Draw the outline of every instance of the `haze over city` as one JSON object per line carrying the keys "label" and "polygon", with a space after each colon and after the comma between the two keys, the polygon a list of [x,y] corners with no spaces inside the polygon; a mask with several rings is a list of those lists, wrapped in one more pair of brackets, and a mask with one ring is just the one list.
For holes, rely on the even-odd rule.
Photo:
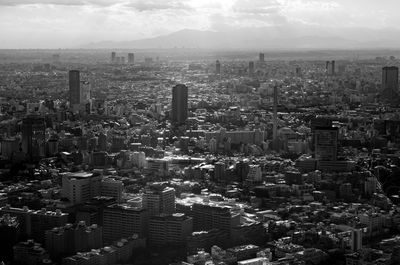
{"label": "haze over city", "polygon": [[[400,43],[400,16],[398,16],[398,2],[394,0],[379,1],[367,0],[321,0],[223,0],[219,1],[207,0],[153,0],[147,1],[127,0],[3,0],[0,3],[0,48],[14,49],[41,48],[126,48],[172,48],[176,47],[201,48],[251,49],[261,47],[272,48],[319,48],[396,48]],[[166,38],[129,43],[125,42],[164,36],[186,29],[183,34],[176,34]],[[186,40],[189,31],[193,40]]]}

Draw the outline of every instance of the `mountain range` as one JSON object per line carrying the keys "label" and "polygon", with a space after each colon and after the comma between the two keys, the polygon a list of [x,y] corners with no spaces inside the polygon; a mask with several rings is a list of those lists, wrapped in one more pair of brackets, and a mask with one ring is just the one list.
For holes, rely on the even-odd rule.
{"label": "mountain range", "polygon": [[159,49],[182,48],[217,49],[229,49],[252,50],[260,49],[264,50],[313,49],[367,49],[390,48],[396,48],[400,47],[400,31],[393,29],[382,29],[348,28],[341,29],[335,28],[324,28],[308,26],[286,27],[270,27],[250,28],[221,31],[205,31],[189,29],[185,29],[165,35],[150,38],[128,41],[107,41],[91,43],[83,45],[78,48],[93,49]]}

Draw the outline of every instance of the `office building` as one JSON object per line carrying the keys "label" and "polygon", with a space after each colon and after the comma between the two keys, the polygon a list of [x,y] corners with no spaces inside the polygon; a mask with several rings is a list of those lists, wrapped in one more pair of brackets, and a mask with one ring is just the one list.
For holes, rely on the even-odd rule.
{"label": "office building", "polygon": [[75,204],[79,204],[88,201],[94,197],[100,195],[101,189],[101,176],[91,173],[83,172],[77,172],[75,173],[67,173],[62,176],[62,189],[61,194],[63,197],[68,199],[71,203]]}
{"label": "office building", "polygon": [[13,217],[16,217],[18,221],[21,234],[22,235],[35,239],[38,242],[43,242],[44,240],[45,231],[51,229],[55,227],[63,226],[67,223],[68,219],[68,214],[64,213],[59,210],[54,211],[47,211],[46,209],[36,210],[38,211],[31,210],[26,207],[22,208],[16,208],[8,206],[0,207],[0,215],[4,214],[8,214]]}
{"label": "office building", "polygon": [[337,161],[338,137],[338,128],[332,127],[316,127],[314,131],[315,151],[315,157],[317,160],[328,161]]}
{"label": "office building", "polygon": [[134,64],[134,53],[128,53],[128,63],[130,64]]}
{"label": "office building", "polygon": [[215,70],[216,74],[221,74],[221,65],[219,60],[216,60],[216,72]]}
{"label": "office building", "polygon": [[111,63],[115,63],[116,59],[116,52],[111,52]]}
{"label": "office building", "polygon": [[390,67],[383,67],[382,70],[382,90],[389,90],[398,91],[398,67],[392,66]]}
{"label": "office building", "polygon": [[382,70],[382,93],[383,97],[391,101],[397,98],[399,89],[398,80],[398,67],[392,66],[390,67],[383,67]]}
{"label": "office building", "polygon": [[335,75],[335,61],[333,60],[331,61],[326,61],[326,71],[329,76],[331,76]]}
{"label": "office building", "polygon": [[178,84],[172,88],[172,110],[171,121],[176,124],[183,124],[186,122],[188,115],[188,87],[182,84]]}
{"label": "office building", "polygon": [[28,115],[27,117],[22,120],[22,151],[28,156],[29,160],[38,160],[45,156],[45,148],[46,144],[45,139],[45,131],[46,127],[44,118],[37,116],[32,115]]}
{"label": "office building", "polygon": [[69,255],[74,254],[77,252],[88,251],[97,248],[101,248],[103,245],[102,236],[103,238],[102,228],[94,224],[90,226],[87,226],[84,221],[81,221],[76,224],[67,224],[61,227],[56,227],[50,230],[47,230],[45,234],[45,246],[51,257],[54,258],[60,257],[60,255]]}
{"label": "office building", "polygon": [[142,203],[144,208],[148,210],[150,216],[157,216],[162,214],[169,215],[175,213],[175,189],[170,187],[166,187],[161,184],[155,183],[150,186],[146,187],[145,191],[143,195]]}
{"label": "office building", "polygon": [[193,221],[193,231],[207,231],[216,228],[228,235],[230,235],[231,231],[231,227],[239,225],[240,219],[240,214],[232,212],[230,207],[226,206],[222,206],[217,204],[211,203],[194,203],[192,207]]}
{"label": "office building", "polygon": [[142,249],[146,247],[146,238],[140,238],[136,235],[120,239],[112,244],[98,249],[93,249],[88,252],[79,252],[72,256],[67,257],[62,260],[62,265],[83,265],[106,264],[127,264],[131,262],[132,256],[137,249]]}
{"label": "office building", "polygon": [[114,204],[109,206],[104,209],[103,218],[103,241],[106,243],[110,243],[121,238],[131,236],[136,233],[139,237],[143,237],[147,234],[148,214],[147,210],[139,208],[132,207],[128,205],[122,204]]}
{"label": "office building", "polygon": [[254,66],[254,62],[252,61],[250,61],[249,64],[249,74],[250,76],[254,75],[254,70],[255,70]]}
{"label": "office building", "polygon": [[193,219],[181,213],[176,213],[171,215],[164,215],[151,217],[149,223],[149,228],[148,241],[150,246],[157,247],[176,245],[186,246],[186,239],[193,231]]}
{"label": "office building", "polygon": [[13,247],[17,242],[18,237],[20,229],[19,228],[19,223],[16,217],[13,217],[8,214],[3,214],[5,215],[0,215],[0,234],[3,238],[8,240],[0,240],[0,260],[5,261],[12,260],[13,254]]}
{"label": "office building", "polygon": [[122,198],[122,194],[123,188],[124,186],[122,181],[111,178],[106,178],[101,181],[101,193],[100,191],[101,196],[111,197],[115,199],[118,203],[120,203]]}
{"label": "office building", "polygon": [[259,53],[259,62],[264,62],[265,61],[265,57],[264,53]]}
{"label": "office building", "polygon": [[14,246],[14,262],[20,262],[23,264],[30,265],[34,265],[41,264],[44,260],[49,258],[48,254],[45,250],[41,245],[42,244],[37,243],[32,240],[29,240],[24,242],[20,242]]}
{"label": "office building", "polygon": [[82,101],[81,95],[81,91],[80,72],[77,70],[70,70],[69,73],[69,97],[70,107],[72,107],[76,104],[80,104]]}

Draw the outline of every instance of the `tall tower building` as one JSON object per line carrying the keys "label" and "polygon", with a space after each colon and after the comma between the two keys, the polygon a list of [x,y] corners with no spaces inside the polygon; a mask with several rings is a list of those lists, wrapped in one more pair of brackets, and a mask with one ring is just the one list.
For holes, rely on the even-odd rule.
{"label": "tall tower building", "polygon": [[390,67],[383,67],[382,70],[382,90],[388,90],[397,91],[398,89],[398,74],[399,70],[398,67],[392,66]]}
{"label": "tall tower building", "polygon": [[273,141],[276,141],[277,139],[277,127],[278,119],[277,114],[278,96],[278,89],[277,84],[274,84],[273,101]]}
{"label": "tall tower building", "polygon": [[116,52],[111,52],[111,63],[115,63],[116,59]]}
{"label": "tall tower building", "polygon": [[104,243],[110,243],[121,238],[131,236],[136,233],[139,237],[143,237],[147,234],[148,215],[146,210],[129,206],[124,204],[114,204],[109,206],[104,209],[103,218],[103,239]]}
{"label": "tall tower building", "polygon": [[134,53],[128,53],[128,63],[130,64],[134,64]]}
{"label": "tall tower building", "polygon": [[27,154],[30,160],[37,160],[45,156],[45,131],[46,127],[44,118],[34,115],[30,115],[23,119],[22,124],[22,151]]}
{"label": "tall tower building", "polygon": [[172,88],[172,111],[171,120],[173,123],[182,124],[186,122],[188,115],[188,87],[183,84],[178,84]]}
{"label": "tall tower building", "polygon": [[255,62],[251,61],[249,63],[249,75],[253,75],[254,73],[254,63]]}
{"label": "tall tower building", "polygon": [[219,60],[217,60],[216,63],[216,74],[221,74],[221,65]]}
{"label": "tall tower building", "polygon": [[265,57],[264,53],[259,53],[259,62],[264,62],[265,61]]}
{"label": "tall tower building", "polygon": [[80,72],[77,70],[70,70],[69,73],[69,94],[70,104],[71,108],[74,104],[80,104],[81,102],[81,97],[80,78]]}
{"label": "tall tower building", "polygon": [[152,186],[148,187],[143,195],[142,203],[144,208],[148,210],[150,216],[157,216],[163,214],[169,215],[175,213],[175,190],[170,187],[165,187],[162,185],[153,184]]}
{"label": "tall tower building", "polygon": [[315,151],[315,159],[323,161],[337,161],[338,139],[338,128],[334,127],[316,127],[314,131]]}

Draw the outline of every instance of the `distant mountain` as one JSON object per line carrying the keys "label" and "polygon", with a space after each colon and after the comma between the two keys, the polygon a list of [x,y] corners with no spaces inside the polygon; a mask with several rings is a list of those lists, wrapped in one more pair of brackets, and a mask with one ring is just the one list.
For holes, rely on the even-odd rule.
{"label": "distant mountain", "polygon": [[376,48],[396,48],[400,47],[399,31],[388,29],[379,30],[359,28],[338,29],[332,28],[323,28],[298,26],[296,27],[271,27],[240,29],[222,32],[210,31],[205,31],[186,29],[169,34],[156,37],[138,40],[117,42],[109,41],[88,44],[79,48],[96,48],[111,49],[115,48],[126,49],[157,49],[180,48],[223,49],[328,49]]}

